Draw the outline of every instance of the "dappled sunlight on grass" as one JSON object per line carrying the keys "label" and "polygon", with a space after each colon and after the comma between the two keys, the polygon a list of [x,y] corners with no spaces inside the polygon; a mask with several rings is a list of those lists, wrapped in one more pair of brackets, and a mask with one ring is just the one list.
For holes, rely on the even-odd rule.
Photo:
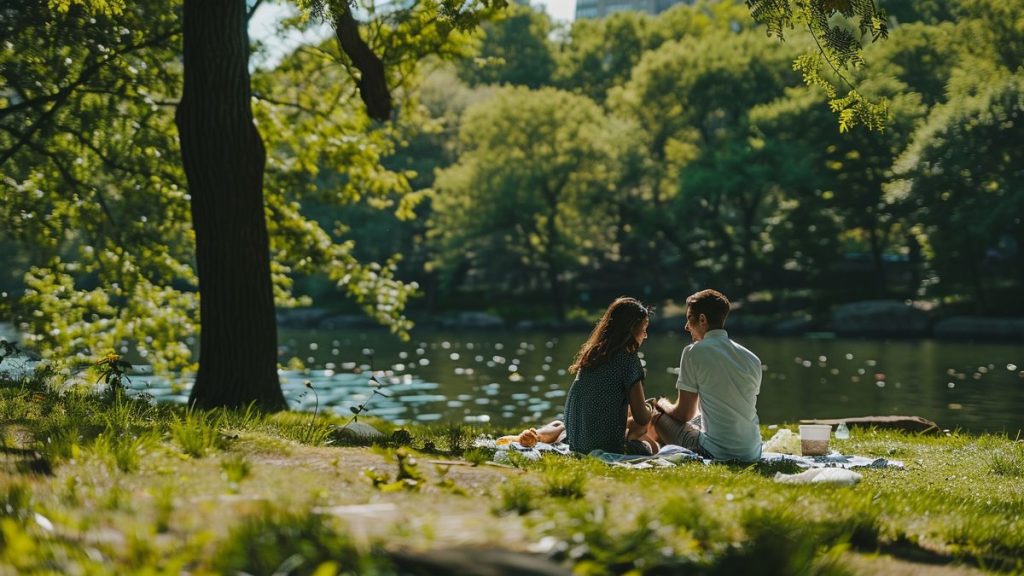
{"label": "dappled sunlight on grass", "polygon": [[[194,412],[72,390],[61,392],[0,381],[0,405],[15,418],[4,423],[5,474],[0,482],[0,519],[6,545],[0,563],[26,572],[57,565],[64,571],[89,571],[104,566],[132,572],[160,562],[176,571],[254,570],[301,555],[307,568],[325,564],[390,573],[389,555],[396,549],[426,550],[469,544],[533,550],[580,573],[671,573],[681,571],[714,574],[741,572],[843,574],[850,551],[979,564],[995,570],[1022,570],[1024,531],[1017,519],[1024,513],[1024,444],[996,435],[921,436],[863,428],[834,446],[844,453],[903,460],[906,469],[863,469],[863,480],[854,487],[776,484],[773,474],[794,472],[790,463],[687,465],[639,470],[612,467],[596,459],[549,455],[537,461],[518,458],[503,466],[488,466],[491,452],[471,444],[480,433],[497,435],[507,430],[458,423],[402,426],[370,418],[377,436],[352,436],[339,432],[348,420],[331,414],[289,413],[266,414],[253,410]],[[266,544],[263,557],[247,557],[239,552],[255,542]]]}

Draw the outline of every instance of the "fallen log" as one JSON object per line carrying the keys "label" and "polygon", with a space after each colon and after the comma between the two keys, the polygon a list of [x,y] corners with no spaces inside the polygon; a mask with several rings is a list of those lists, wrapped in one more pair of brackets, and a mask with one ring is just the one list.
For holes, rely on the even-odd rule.
{"label": "fallen log", "polygon": [[923,434],[937,434],[942,432],[942,428],[935,422],[918,416],[890,415],[886,416],[873,416],[827,419],[808,419],[800,420],[800,424],[826,424],[834,427],[841,423],[845,423],[849,427],[873,427],[889,429],[896,429]]}

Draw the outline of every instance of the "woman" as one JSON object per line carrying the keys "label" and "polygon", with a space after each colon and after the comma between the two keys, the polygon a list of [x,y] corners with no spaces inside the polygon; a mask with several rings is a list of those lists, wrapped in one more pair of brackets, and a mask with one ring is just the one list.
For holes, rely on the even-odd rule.
{"label": "woman", "polygon": [[[651,454],[655,449],[649,441],[634,439],[642,436],[651,418],[651,411],[644,394],[644,370],[637,352],[646,337],[650,313],[638,300],[621,296],[611,304],[577,354],[569,371],[577,375],[566,398],[565,421],[568,443],[574,452],[586,454],[596,449],[617,453],[636,454]],[[629,439],[627,439],[627,417],[629,421]]]}

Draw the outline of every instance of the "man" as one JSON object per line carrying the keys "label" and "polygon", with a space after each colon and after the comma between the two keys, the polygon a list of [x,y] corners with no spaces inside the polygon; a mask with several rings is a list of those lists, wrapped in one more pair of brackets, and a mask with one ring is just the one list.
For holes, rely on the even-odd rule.
{"label": "man", "polygon": [[720,292],[708,289],[698,292],[687,298],[686,328],[694,341],[684,348],[681,357],[677,382],[678,396],[675,403],[661,397],[656,404],[657,411],[653,425],[661,442],[679,445],[711,458],[722,460],[756,461],[761,456],[761,440],[756,405],[762,377],[761,363],[757,356],[742,346],[730,340],[724,326],[730,307],[730,301]]}

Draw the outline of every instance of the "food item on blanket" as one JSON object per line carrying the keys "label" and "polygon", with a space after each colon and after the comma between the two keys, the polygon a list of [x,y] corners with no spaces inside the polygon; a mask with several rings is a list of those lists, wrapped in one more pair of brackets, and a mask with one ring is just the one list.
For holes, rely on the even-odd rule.
{"label": "food item on blanket", "polygon": [[828,440],[801,440],[801,452],[803,456],[824,455],[828,452]]}
{"label": "food item on blanket", "polygon": [[510,444],[514,442],[519,442],[519,434],[515,435],[508,435],[500,437],[494,442],[498,446],[506,445]]}
{"label": "food item on blanket", "polygon": [[828,452],[828,445],[831,432],[831,425],[802,425],[799,427],[801,442],[801,449],[802,455],[808,456],[823,455]]}
{"label": "food item on blanket", "polygon": [[801,446],[800,437],[787,428],[781,428],[764,444],[764,451],[791,455],[798,455],[801,451]]}

